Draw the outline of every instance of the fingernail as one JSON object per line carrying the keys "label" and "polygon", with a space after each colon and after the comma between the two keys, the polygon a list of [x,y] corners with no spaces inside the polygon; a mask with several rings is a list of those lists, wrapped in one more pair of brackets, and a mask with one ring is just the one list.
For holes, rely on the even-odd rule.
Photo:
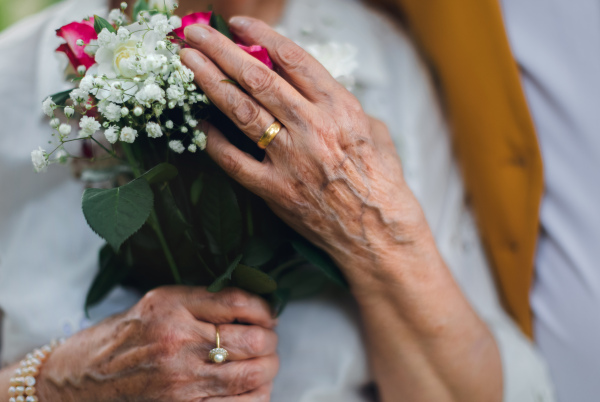
{"label": "fingernail", "polygon": [[185,38],[190,40],[194,42],[200,42],[208,38],[210,34],[209,30],[205,27],[201,25],[192,25],[185,27],[184,32]]}
{"label": "fingernail", "polygon": [[189,49],[183,49],[180,53],[180,57],[182,62],[192,68],[201,66],[205,63],[205,59],[201,56],[196,51]]}
{"label": "fingernail", "polygon": [[248,27],[250,23],[249,19],[244,17],[234,16],[236,17],[232,17],[229,21],[230,26],[238,30],[242,30]]}

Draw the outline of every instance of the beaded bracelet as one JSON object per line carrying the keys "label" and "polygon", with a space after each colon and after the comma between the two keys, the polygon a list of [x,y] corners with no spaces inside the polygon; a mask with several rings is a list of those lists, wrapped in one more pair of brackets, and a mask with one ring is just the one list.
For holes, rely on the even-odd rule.
{"label": "beaded bracelet", "polygon": [[51,343],[26,355],[25,359],[20,362],[20,367],[16,369],[14,374],[10,381],[10,386],[8,390],[9,402],[38,402],[35,385],[36,383],[36,377],[39,373],[41,365],[46,361],[49,356],[64,340],[53,340]]}

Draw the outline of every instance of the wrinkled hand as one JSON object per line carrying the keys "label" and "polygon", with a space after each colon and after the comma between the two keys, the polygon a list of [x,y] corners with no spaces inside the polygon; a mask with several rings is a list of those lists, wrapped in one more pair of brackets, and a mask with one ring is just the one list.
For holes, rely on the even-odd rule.
{"label": "wrinkled hand", "polygon": [[[277,337],[273,330],[275,323],[268,306],[263,299],[236,289],[227,289],[218,293],[209,293],[203,288],[181,287],[165,287],[151,291],[128,312],[111,318],[72,337],[54,352],[45,364],[38,379],[38,393],[41,401],[167,401],[240,402],[269,401],[272,382],[278,370]],[[220,365],[208,362],[208,353],[215,345],[215,324],[219,324],[223,347],[229,351],[229,361]]]}
{"label": "wrinkled hand", "polygon": [[[250,18],[236,17],[229,22],[232,32],[247,43],[266,47],[278,70],[278,74],[244,52],[217,31],[204,25],[186,27],[186,38],[192,48],[181,51],[181,59],[195,74],[195,81],[216,106],[221,110],[248,136],[256,142],[276,118],[285,126],[266,150],[266,157],[261,163],[237,149],[214,127],[208,127],[207,153],[229,174],[243,185],[264,199],[283,220],[314,243],[330,253],[343,268],[349,260],[363,258],[366,267],[391,247],[411,242],[424,221],[420,207],[403,180],[401,164],[385,125],[367,116],[356,98],[332,77],[323,66],[292,41],[278,34],[264,23]],[[229,78],[237,81],[245,91],[224,81]],[[345,272],[352,277],[355,273]]]}

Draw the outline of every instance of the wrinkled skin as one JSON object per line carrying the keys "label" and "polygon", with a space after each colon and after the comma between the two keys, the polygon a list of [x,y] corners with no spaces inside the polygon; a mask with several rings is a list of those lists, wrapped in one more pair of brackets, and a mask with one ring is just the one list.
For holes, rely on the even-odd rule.
{"label": "wrinkled skin", "polygon": [[[136,305],[127,312],[110,318],[98,325],[76,334],[56,350],[44,365],[37,384],[39,398],[43,401],[128,401],[230,401],[234,402],[269,401],[272,381],[278,371],[277,337],[273,330],[276,323],[267,304],[260,298],[236,289],[230,289],[214,294],[202,288],[180,287],[163,287],[150,292]],[[229,360],[221,365],[208,362],[208,353],[215,345],[215,324],[219,324],[222,344],[229,352]]]}

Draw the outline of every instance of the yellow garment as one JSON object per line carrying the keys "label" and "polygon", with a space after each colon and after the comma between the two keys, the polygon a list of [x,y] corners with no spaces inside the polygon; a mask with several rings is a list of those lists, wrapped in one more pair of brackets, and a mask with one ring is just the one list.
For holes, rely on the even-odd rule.
{"label": "yellow garment", "polygon": [[536,243],[539,227],[539,208],[543,191],[543,167],[537,139],[520,82],[518,68],[510,49],[503,22],[500,6],[497,0],[377,0],[402,18],[415,39],[438,81],[441,95],[453,133],[455,151],[463,173],[468,196],[474,208],[480,232],[497,279],[497,283],[506,308],[527,335],[532,336],[532,317],[529,302],[529,293],[533,278]]}

